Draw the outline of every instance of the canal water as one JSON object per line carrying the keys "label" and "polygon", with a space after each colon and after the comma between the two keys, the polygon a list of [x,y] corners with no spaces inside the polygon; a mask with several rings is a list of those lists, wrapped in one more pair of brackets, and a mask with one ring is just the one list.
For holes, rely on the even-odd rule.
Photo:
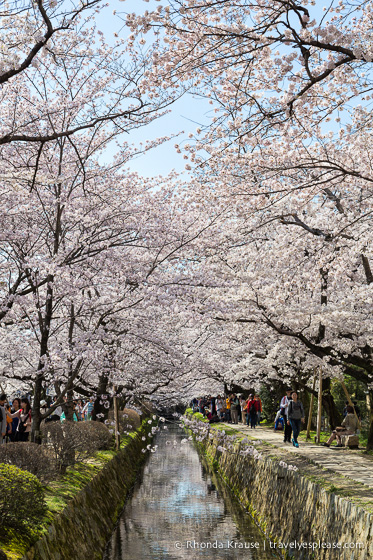
{"label": "canal water", "polygon": [[192,442],[180,443],[186,434],[179,428],[171,425],[168,430],[158,434],[155,442],[158,446],[157,452],[151,453],[140,477],[127,501],[121,516],[104,555],[104,560],[143,560],[213,559],[225,560],[241,559],[264,560],[278,558],[270,548],[269,543],[247,513],[233,500],[224,484],[202,463]]}

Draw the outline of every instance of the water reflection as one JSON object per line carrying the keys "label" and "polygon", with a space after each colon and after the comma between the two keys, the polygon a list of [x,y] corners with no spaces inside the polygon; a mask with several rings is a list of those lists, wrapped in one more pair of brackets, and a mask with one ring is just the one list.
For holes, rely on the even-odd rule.
{"label": "water reflection", "polygon": [[125,507],[116,529],[108,545],[104,560],[169,560],[198,558],[241,559],[265,560],[273,557],[264,542],[264,538],[249,516],[231,498],[225,487],[200,461],[198,454],[190,442],[180,445],[179,441],[185,436],[182,430],[170,427],[169,432],[163,432],[157,437],[158,453],[151,454],[142,475]]}

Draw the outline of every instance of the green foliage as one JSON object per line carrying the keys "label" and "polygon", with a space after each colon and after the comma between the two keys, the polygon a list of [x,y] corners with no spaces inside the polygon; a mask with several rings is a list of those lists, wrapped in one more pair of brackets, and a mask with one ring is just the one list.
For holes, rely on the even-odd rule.
{"label": "green foliage", "polygon": [[121,432],[126,431],[131,431],[139,429],[142,423],[141,418],[137,412],[133,410],[128,408],[124,408],[124,410],[119,412],[120,429]]}
{"label": "green foliage", "polygon": [[[365,392],[367,389],[366,385],[347,375],[344,375],[344,382],[353,402],[357,402],[361,412],[363,421],[367,415],[366,396]],[[332,387],[331,391],[338,410],[339,410],[341,414],[345,405],[346,397],[344,392],[342,386],[338,380],[332,380]]]}
{"label": "green foliage", "polygon": [[193,415],[195,418],[203,422],[208,422],[208,419],[204,417],[202,413],[199,412],[195,412]]}
{"label": "green foliage", "polygon": [[262,386],[259,393],[260,400],[261,398],[263,412],[262,413],[262,418],[270,422],[273,421],[279,408],[279,404],[283,394],[280,387],[276,387],[276,390],[271,390],[266,386]]}
{"label": "green foliage", "polygon": [[22,534],[28,534],[38,527],[42,525],[46,511],[46,505],[43,488],[37,477],[26,471],[23,471],[14,465],[4,464],[0,464],[0,535],[6,535],[9,529],[19,530]]}

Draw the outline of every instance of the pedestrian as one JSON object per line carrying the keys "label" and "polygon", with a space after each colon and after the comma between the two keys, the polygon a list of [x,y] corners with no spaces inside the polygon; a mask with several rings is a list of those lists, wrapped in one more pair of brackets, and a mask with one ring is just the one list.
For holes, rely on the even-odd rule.
{"label": "pedestrian", "polygon": [[216,407],[217,415],[220,416],[220,414],[224,407],[224,403],[223,400],[219,394],[217,397],[216,403]]}
{"label": "pedestrian", "polygon": [[5,393],[0,394],[0,444],[5,443],[5,439],[7,427],[7,414],[5,406],[7,398]]}
{"label": "pedestrian", "polygon": [[[90,398],[85,405],[82,410],[82,413],[83,417],[86,421],[90,421],[92,418],[92,414],[94,406],[94,397],[90,397]],[[203,407],[202,412],[203,415],[205,411]]]}
{"label": "pedestrian", "polygon": [[216,399],[215,397],[211,397],[211,412],[212,416],[215,416],[217,412],[216,407]]}
{"label": "pedestrian", "polygon": [[354,410],[352,406],[348,405],[346,411],[346,416],[342,422],[342,426],[335,429],[332,433],[327,442],[324,443],[324,446],[329,447],[332,442],[337,438],[337,447],[343,447],[342,443],[341,436],[346,435],[351,435],[355,434],[359,426],[358,421],[354,413]]}
{"label": "pedestrian", "polygon": [[288,423],[288,410],[289,402],[292,400],[291,395],[292,392],[291,389],[286,389],[286,395],[281,399],[280,404],[281,415],[283,416],[284,420],[285,427],[284,432],[284,443],[291,443],[292,428],[290,423]]}
{"label": "pedestrian", "polygon": [[242,424],[246,424],[246,418],[247,412],[246,401],[244,397],[242,396],[241,395],[240,400],[241,416]]}
{"label": "pedestrian", "polygon": [[231,420],[233,424],[238,424],[238,412],[239,402],[237,396],[233,393],[230,398],[230,402],[231,406],[230,411],[231,409]]}
{"label": "pedestrian", "polygon": [[21,399],[21,408],[17,411],[11,414],[12,418],[18,417],[19,419],[16,432],[15,441],[20,442],[26,442],[28,441],[31,430],[32,421],[31,416],[31,408],[30,403],[26,396]]}
{"label": "pedestrian", "polygon": [[12,441],[12,435],[13,419],[11,416],[11,407],[7,401],[4,405],[4,407],[6,411],[7,424],[6,433],[6,444],[8,441]]}
{"label": "pedestrian", "polygon": [[247,409],[248,411],[248,415],[250,423],[250,428],[252,429],[256,429],[257,420],[258,418],[259,404],[258,400],[253,397],[248,403]]}
{"label": "pedestrian", "polygon": [[82,409],[81,400],[77,400],[79,401],[74,401],[73,406],[77,421],[81,421],[81,415]]}
{"label": "pedestrian", "polygon": [[14,398],[13,400],[11,409],[10,414],[12,418],[12,430],[10,435],[10,439],[11,443],[16,441],[16,437],[17,427],[19,422],[19,418],[18,416],[14,416],[14,413],[19,411],[21,407],[21,402],[19,398]]}
{"label": "pedestrian", "polygon": [[297,393],[294,391],[292,394],[292,399],[289,403],[288,408],[288,421],[292,427],[293,435],[292,442],[294,447],[299,447],[298,441],[298,437],[301,427],[301,422],[305,423],[305,415],[303,405],[298,399]]}
{"label": "pedestrian", "polygon": [[[47,422],[60,421],[63,410],[61,405],[58,405],[58,406],[54,408],[53,413],[52,415],[47,418],[46,418],[45,422]],[[56,402],[57,402],[58,398],[57,396],[54,396],[52,402],[51,407],[55,406]]]}
{"label": "pedestrian", "polygon": [[275,432],[281,430],[285,429],[284,428],[285,421],[284,418],[281,413],[281,409],[279,409],[277,413],[275,418],[274,429]]}
{"label": "pedestrian", "polygon": [[250,422],[249,407],[249,403],[253,400],[253,396],[254,395],[250,394],[246,402],[246,423],[248,427]]}
{"label": "pedestrian", "polygon": [[259,426],[261,420],[262,406],[261,400],[258,395],[254,395],[254,400],[257,401],[258,405],[257,406],[257,422]]}
{"label": "pedestrian", "polygon": [[231,423],[231,403],[230,398],[231,397],[227,396],[226,401],[226,408],[225,406],[226,412],[226,419],[228,423]]}

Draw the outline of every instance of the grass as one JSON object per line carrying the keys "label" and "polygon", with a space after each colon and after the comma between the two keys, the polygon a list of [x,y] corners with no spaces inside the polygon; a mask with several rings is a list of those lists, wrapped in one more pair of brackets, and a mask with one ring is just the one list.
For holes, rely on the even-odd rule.
{"label": "grass", "polygon": [[[1,536],[0,541],[0,549],[5,552],[9,560],[19,560],[36,541],[46,532],[48,527],[55,517],[57,515],[62,512],[70,500],[84,488],[116,454],[115,450],[100,451],[83,463],[78,463],[73,466],[68,468],[65,474],[45,486],[45,498],[47,506],[47,512],[41,528],[36,530],[30,530],[28,535],[22,535],[18,532],[7,531],[7,537]],[[134,431],[121,439],[120,449],[125,448],[138,432]],[[139,430],[145,426],[146,420],[144,420]]]}
{"label": "grass", "polygon": [[86,463],[81,463],[69,468],[65,474],[57,480],[50,483],[45,489],[45,495],[48,508],[47,518],[49,522],[53,520],[54,516],[62,511],[70,500],[92,480],[104,466],[108,462],[115,456],[116,452],[111,450],[109,451],[100,451]]}

